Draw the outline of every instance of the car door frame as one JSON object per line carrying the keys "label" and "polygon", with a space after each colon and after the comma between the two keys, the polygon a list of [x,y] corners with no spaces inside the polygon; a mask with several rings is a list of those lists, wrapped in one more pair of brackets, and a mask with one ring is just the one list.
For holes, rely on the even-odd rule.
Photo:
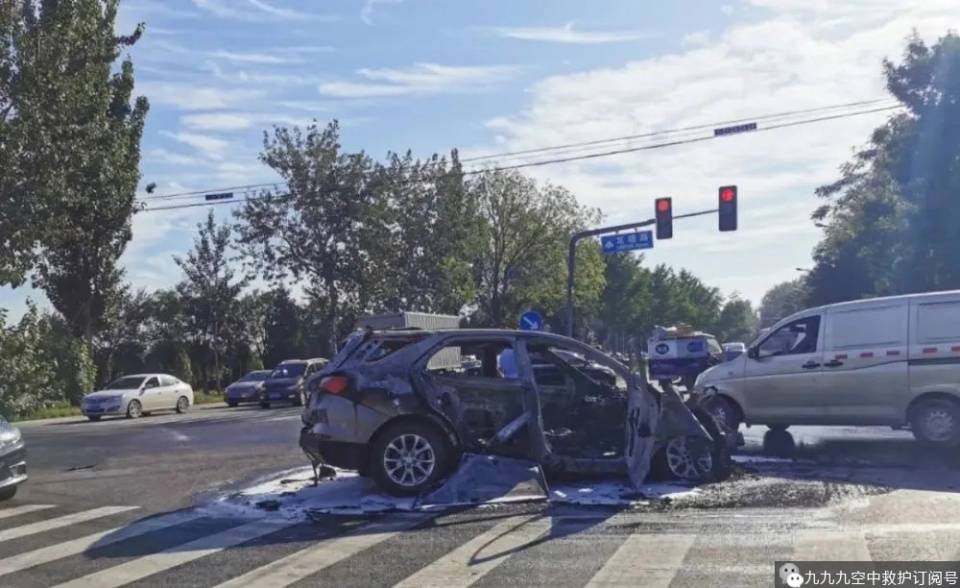
{"label": "car door frame", "polygon": [[[745,355],[743,373],[738,392],[735,397],[742,409],[747,423],[790,425],[795,424],[823,424],[827,416],[826,410],[822,404],[822,392],[820,373],[823,369],[823,356],[825,329],[825,310],[820,309],[789,317],[772,328],[769,333],[754,344]],[[815,351],[810,353],[794,353],[760,356],[759,351],[762,345],[781,330],[797,322],[810,319],[815,317],[819,320],[818,333]]]}
{"label": "car door frame", "polygon": [[[141,408],[143,412],[147,412],[165,409],[164,400],[163,387],[159,375],[152,375],[147,377],[141,386],[141,390],[138,399],[141,404]],[[148,388],[149,381],[156,379],[157,386]]]}

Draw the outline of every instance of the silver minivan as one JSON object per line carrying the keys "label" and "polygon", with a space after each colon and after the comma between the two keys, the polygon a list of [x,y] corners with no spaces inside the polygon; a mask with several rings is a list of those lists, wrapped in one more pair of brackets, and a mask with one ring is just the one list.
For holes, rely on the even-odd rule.
{"label": "silver minivan", "polygon": [[714,396],[710,403],[714,414],[733,429],[741,423],[767,425],[775,429],[793,425],[870,425],[909,426],[919,440],[947,444],[960,444],[960,290],[862,300],[806,309],[782,320],[748,347],[747,353],[703,372],[695,383],[695,393]]}

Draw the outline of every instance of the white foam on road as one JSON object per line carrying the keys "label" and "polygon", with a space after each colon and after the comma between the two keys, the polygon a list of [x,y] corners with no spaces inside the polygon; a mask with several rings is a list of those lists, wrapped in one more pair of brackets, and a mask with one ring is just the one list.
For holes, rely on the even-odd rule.
{"label": "white foam on road", "polygon": [[199,559],[279,531],[289,526],[265,521],[258,521],[245,524],[149,555],[145,556],[60,584],[56,588],[116,588],[171,569],[177,566]]}
{"label": "white foam on road", "polygon": [[135,506],[109,506],[80,512],[52,519],[2,530],[0,530],[0,542],[11,540],[38,533],[44,532],[125,512],[140,508]]}
{"label": "white foam on road", "polygon": [[603,480],[580,483],[569,483],[550,485],[550,501],[583,505],[622,506],[633,506],[645,504],[652,500],[670,499],[676,501],[693,497],[700,491],[696,488],[680,484],[666,483],[655,483],[645,484],[638,490],[625,481],[615,480]]}

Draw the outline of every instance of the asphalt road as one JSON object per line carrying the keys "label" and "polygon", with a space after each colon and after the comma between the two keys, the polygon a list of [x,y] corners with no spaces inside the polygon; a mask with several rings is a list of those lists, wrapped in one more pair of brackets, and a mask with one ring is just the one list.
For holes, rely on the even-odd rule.
{"label": "asphalt road", "polygon": [[260,477],[306,464],[296,445],[299,414],[295,408],[265,411],[256,408],[199,408],[186,415],[160,415],[135,421],[111,420],[94,423],[72,419],[22,426],[28,446],[31,479],[16,499],[0,507],[0,586],[393,586],[698,586],[773,586],[774,560],[848,559],[853,560],[960,560],[960,471],[954,454],[932,452],[912,442],[908,433],[886,429],[790,429],[797,445],[796,460],[764,456],[764,428],[747,428],[737,471],[730,480],[701,488],[686,501],[608,508],[528,504],[489,506],[423,513],[392,513],[384,515],[317,515],[307,520],[285,519],[263,512],[256,518],[228,516],[206,507],[209,502]]}

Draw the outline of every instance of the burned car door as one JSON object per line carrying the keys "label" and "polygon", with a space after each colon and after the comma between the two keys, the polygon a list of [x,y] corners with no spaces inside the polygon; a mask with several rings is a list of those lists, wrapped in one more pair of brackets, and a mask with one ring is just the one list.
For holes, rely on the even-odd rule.
{"label": "burned car door", "polygon": [[431,404],[443,414],[455,428],[466,452],[491,453],[514,457],[528,457],[530,452],[526,430],[526,409],[524,381],[518,367],[518,356],[513,340],[509,338],[471,338],[450,338],[430,351],[418,367],[418,377],[413,380],[420,383]]}

